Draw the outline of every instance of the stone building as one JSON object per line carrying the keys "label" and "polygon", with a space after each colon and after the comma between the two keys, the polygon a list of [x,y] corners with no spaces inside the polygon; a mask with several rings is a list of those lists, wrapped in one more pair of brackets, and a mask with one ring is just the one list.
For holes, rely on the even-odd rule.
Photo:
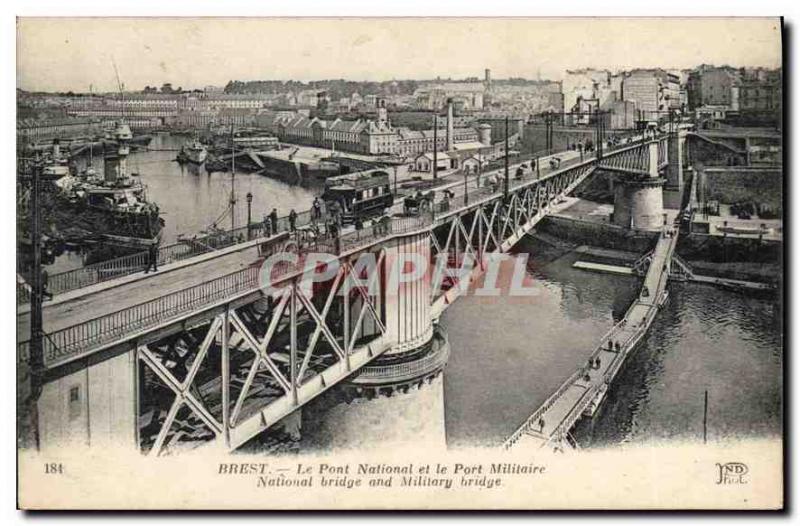
{"label": "stone building", "polygon": [[637,113],[636,121],[656,121],[666,119],[669,110],[679,110],[681,106],[680,81],[678,76],[661,69],[635,69],[626,74],[621,83],[622,87],[621,100],[629,101],[635,104]]}

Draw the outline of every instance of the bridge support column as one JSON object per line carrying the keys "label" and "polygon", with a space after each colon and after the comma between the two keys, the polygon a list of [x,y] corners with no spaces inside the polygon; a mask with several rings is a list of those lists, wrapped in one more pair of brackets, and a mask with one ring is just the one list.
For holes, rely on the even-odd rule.
{"label": "bridge support column", "polygon": [[[427,234],[396,239],[387,244],[384,270],[386,322],[385,338],[392,343],[392,348],[362,368],[350,380],[335,387],[330,394],[313,401],[303,409],[304,446],[314,449],[383,449],[410,446],[440,449],[445,447],[443,372],[450,351],[445,333],[433,324],[430,308],[431,299],[431,271],[426,267],[430,259],[430,242]],[[396,279],[395,272],[414,275],[407,281]],[[425,262],[426,269],[414,269],[421,262]]]}
{"label": "bridge support column", "polygon": [[135,450],[137,433],[136,398],[137,394],[135,350],[124,353],[86,366],[77,371],[49,381],[44,385],[38,403],[39,448],[44,451],[59,448],[88,446],[104,448]]}
{"label": "bridge support column", "polygon": [[659,230],[663,225],[663,188],[664,178],[654,179],[635,180],[629,179],[617,179],[615,186],[613,223],[619,226],[636,230]]}
{"label": "bridge support column", "polygon": [[652,140],[647,147],[648,164],[646,172],[634,175],[621,172],[615,177],[614,204],[613,223],[619,226],[636,230],[659,230],[663,225],[663,188],[665,179],[659,176],[659,161],[658,142]]}

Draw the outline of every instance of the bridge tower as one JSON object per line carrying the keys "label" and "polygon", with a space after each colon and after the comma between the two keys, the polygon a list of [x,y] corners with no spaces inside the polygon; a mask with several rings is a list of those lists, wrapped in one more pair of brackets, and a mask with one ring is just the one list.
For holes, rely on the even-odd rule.
{"label": "bridge tower", "polygon": [[[389,350],[359,370],[357,374],[333,389],[331,394],[309,403],[303,410],[303,440],[307,446],[334,450],[388,448],[411,444],[431,449],[445,448],[443,372],[449,353],[449,346],[446,335],[431,319],[431,283],[429,265],[424,269],[412,268],[420,261],[430,261],[430,243],[428,234],[419,234],[395,239],[387,243],[384,269],[386,337],[393,344]],[[393,269],[414,276],[411,280],[397,283],[390,274]]]}
{"label": "bridge tower", "polygon": [[613,223],[621,227],[639,230],[658,230],[663,224],[663,187],[666,180],[659,174],[659,142],[653,141],[648,144],[646,162],[648,168],[646,173],[632,173],[621,170],[617,171],[614,181],[614,204]]}

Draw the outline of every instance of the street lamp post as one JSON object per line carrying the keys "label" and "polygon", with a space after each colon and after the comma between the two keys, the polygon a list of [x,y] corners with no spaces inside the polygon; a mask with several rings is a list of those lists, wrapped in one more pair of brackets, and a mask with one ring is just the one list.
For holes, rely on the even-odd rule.
{"label": "street lamp post", "polygon": [[438,180],[438,159],[437,155],[438,147],[438,139],[437,135],[438,125],[438,114],[434,114],[433,147],[433,180]]}
{"label": "street lamp post", "polygon": [[466,206],[468,203],[468,174],[466,170],[464,170],[464,205]]}
{"label": "street lamp post", "polygon": [[476,189],[480,189],[481,176],[483,172],[483,149],[479,149],[478,153],[479,157],[478,161],[479,163],[478,167],[478,171],[476,179]]}
{"label": "street lamp post", "polygon": [[247,236],[249,241],[251,235],[251,208],[253,197],[252,193],[250,192],[246,193],[247,210]]}
{"label": "street lamp post", "polygon": [[29,206],[31,215],[30,234],[33,261],[32,265],[30,303],[30,350],[29,361],[32,381],[30,399],[36,401],[41,391],[40,375],[44,366],[43,349],[43,322],[42,318],[43,284],[41,257],[42,244],[41,227],[41,178],[43,167],[37,152],[36,158],[32,164],[32,183]]}
{"label": "street lamp post", "polygon": [[505,145],[504,168],[504,172],[505,176],[504,181],[504,200],[507,201],[509,192],[509,139],[508,135],[509,131],[509,119],[507,115],[505,121]]}

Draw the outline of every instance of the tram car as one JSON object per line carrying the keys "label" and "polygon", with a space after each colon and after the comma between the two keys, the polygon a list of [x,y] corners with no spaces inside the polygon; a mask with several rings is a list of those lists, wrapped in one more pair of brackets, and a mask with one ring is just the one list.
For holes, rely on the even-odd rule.
{"label": "tram car", "polygon": [[383,215],[393,205],[394,199],[390,189],[389,174],[385,171],[377,169],[330,177],[326,179],[324,192],[322,198],[328,211],[336,211],[342,224],[352,224],[358,220],[362,221]]}

